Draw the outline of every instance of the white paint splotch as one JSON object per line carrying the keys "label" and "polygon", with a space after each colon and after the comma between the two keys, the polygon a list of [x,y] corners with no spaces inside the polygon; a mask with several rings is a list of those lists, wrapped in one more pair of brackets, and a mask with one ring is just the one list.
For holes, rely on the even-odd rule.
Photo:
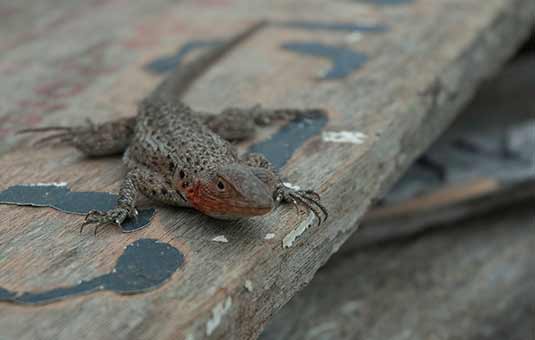
{"label": "white paint splotch", "polygon": [[288,182],[283,182],[283,185],[288,188],[294,190],[299,191],[297,190],[301,190],[301,187]]}
{"label": "white paint splotch", "polygon": [[364,35],[360,32],[356,31],[349,34],[345,37],[345,40],[349,43],[356,43],[362,40],[363,36]]}
{"label": "white paint splotch", "polygon": [[51,182],[49,183],[40,183],[22,184],[21,186],[33,187],[40,186],[50,186],[61,187],[65,187],[69,184],[65,182]]}
{"label": "white paint splotch", "polygon": [[223,235],[220,235],[215,237],[211,240],[215,242],[228,243],[228,239]]}
{"label": "white paint splotch", "polygon": [[306,219],[302,222],[293,230],[284,237],[282,241],[282,245],[284,248],[288,248],[292,246],[296,239],[300,236],[312,225],[316,218],[316,217],[313,213],[309,213],[309,214]]}
{"label": "white paint splotch", "polygon": [[222,319],[228,312],[232,306],[232,298],[228,296],[225,300],[217,304],[212,310],[212,317],[207,321],[206,326],[206,331],[207,337],[211,335],[221,323]]}
{"label": "white paint splotch", "polygon": [[368,136],[360,132],[354,131],[326,131],[322,133],[322,140],[325,142],[343,143],[362,144],[364,143]]}
{"label": "white paint splotch", "polygon": [[275,236],[275,234],[273,233],[269,233],[265,235],[264,239],[266,240],[270,240],[274,238]]}
{"label": "white paint splotch", "polygon": [[252,281],[248,280],[246,280],[244,284],[244,287],[248,290],[246,291],[253,292],[253,287],[254,289]]}

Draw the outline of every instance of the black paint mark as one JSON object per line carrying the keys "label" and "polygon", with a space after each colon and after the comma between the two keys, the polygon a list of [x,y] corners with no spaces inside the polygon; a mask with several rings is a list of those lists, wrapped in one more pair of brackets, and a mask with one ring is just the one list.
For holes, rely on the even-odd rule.
{"label": "black paint mark", "polygon": [[266,156],[271,162],[275,168],[279,169],[283,168],[287,161],[291,158],[295,151],[301,147],[303,143],[313,136],[317,135],[326,124],[328,120],[324,114],[318,113],[317,118],[299,118],[290,122],[267,140],[258,143],[251,146],[248,151],[252,153],[260,153]]}
{"label": "black paint mark", "polygon": [[414,0],[353,0],[356,2],[366,3],[379,5],[382,6],[392,6],[408,4],[414,2]]}
{"label": "black paint mark", "polygon": [[368,58],[365,54],[362,54],[345,47],[329,45],[315,42],[289,42],[282,45],[282,48],[301,54],[330,59],[332,65],[331,69],[320,79],[327,80],[340,79],[346,77],[361,67],[367,62]]}
{"label": "black paint mark", "polygon": [[0,287],[0,301],[10,301],[16,298],[17,294],[15,293]]}
{"label": "black paint mark", "polygon": [[184,256],[179,250],[168,244],[152,239],[139,239],[126,247],[124,252],[118,259],[112,272],[86,281],[82,281],[77,285],[69,287],[63,287],[41,292],[13,292],[0,287],[0,301],[22,304],[44,304],[95,292],[108,290],[120,294],[138,294],[153,290],[165,284],[184,262]]}
{"label": "black paint mark", "polygon": [[375,33],[380,33],[385,32],[389,29],[383,25],[367,25],[363,24],[343,23],[329,22],[307,21],[289,21],[279,23],[279,25],[290,28],[301,29],[313,31],[319,31],[323,30],[327,31],[352,32]]}
{"label": "black paint mark", "polygon": [[[36,185],[28,184],[26,185],[16,185],[8,188],[0,193],[0,204],[10,204],[26,206],[45,207],[50,207],[63,212],[72,214],[85,215],[92,210],[106,211],[112,209],[116,206],[117,199],[117,195],[104,192],[71,192],[69,188],[65,185],[51,184],[40,184]],[[154,208],[147,208],[139,211],[138,219],[128,219],[122,224],[122,232],[131,232],[139,230],[148,225],[156,212]]]}
{"label": "black paint mark", "polygon": [[157,74],[161,74],[169,72],[175,69],[179,65],[180,65],[186,56],[196,50],[201,49],[212,48],[220,46],[225,42],[222,40],[193,40],[183,45],[174,55],[166,57],[159,58],[149,63],[145,67],[145,69],[152,72]]}

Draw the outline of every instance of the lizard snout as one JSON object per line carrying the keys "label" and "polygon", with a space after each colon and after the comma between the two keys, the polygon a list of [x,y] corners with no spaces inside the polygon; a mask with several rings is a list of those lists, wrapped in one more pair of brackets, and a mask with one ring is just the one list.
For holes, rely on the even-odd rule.
{"label": "lizard snout", "polygon": [[219,169],[216,173],[207,180],[199,182],[196,187],[188,196],[193,207],[210,216],[222,219],[231,219],[263,215],[269,213],[275,206],[272,194],[267,185],[258,178],[250,168],[236,164]]}
{"label": "lizard snout", "polygon": [[244,215],[249,216],[263,215],[271,211],[274,206],[273,194],[268,190],[268,186],[263,182],[248,168],[241,169],[225,169],[220,176],[230,185],[231,185],[236,194],[234,200],[231,204],[237,208],[242,210]]}

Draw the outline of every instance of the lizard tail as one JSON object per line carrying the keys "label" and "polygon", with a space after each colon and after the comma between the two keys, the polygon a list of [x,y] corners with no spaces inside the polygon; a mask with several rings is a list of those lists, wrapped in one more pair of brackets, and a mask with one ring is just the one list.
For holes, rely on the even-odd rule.
{"label": "lizard tail", "polygon": [[161,99],[166,99],[174,101],[181,97],[191,84],[194,81],[198,78],[213,64],[225,55],[243,41],[267,25],[267,21],[260,21],[221,44],[221,45],[211,49],[192,61],[184,65],[179,65],[173,73],[169,76],[154,90],[150,96],[152,98],[157,97]]}

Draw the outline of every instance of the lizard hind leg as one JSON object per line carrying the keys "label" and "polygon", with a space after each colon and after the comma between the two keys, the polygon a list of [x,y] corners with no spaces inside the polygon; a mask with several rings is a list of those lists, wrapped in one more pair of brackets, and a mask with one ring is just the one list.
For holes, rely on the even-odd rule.
{"label": "lizard hind leg", "polygon": [[104,156],[118,154],[124,151],[127,147],[134,133],[135,118],[124,118],[100,124],[94,124],[90,122],[84,126],[75,126],[71,127],[57,126],[41,127],[21,130],[17,133],[33,133],[54,132],[53,134],[42,137],[33,144],[39,146],[50,144],[59,144],[68,145],[76,148],[88,156]]}
{"label": "lizard hind leg", "polygon": [[268,109],[262,108],[259,104],[250,108],[241,108],[231,107],[224,110],[219,114],[213,114],[199,113],[199,115],[206,125],[214,132],[223,138],[230,141],[239,141],[249,139],[254,137],[257,127],[268,126],[277,121],[291,120],[298,117],[313,118],[317,118],[319,114],[324,114],[324,111],[319,109],[304,109],[306,110],[288,108],[278,109]]}
{"label": "lizard hind leg", "polygon": [[53,134],[48,136],[42,137],[33,143],[34,145],[39,146],[53,142],[60,143],[67,142],[72,139],[74,135],[72,130],[75,129],[71,127],[57,126],[46,126],[48,127],[33,128],[25,129],[17,131],[17,134],[33,133],[40,132],[56,132]]}

